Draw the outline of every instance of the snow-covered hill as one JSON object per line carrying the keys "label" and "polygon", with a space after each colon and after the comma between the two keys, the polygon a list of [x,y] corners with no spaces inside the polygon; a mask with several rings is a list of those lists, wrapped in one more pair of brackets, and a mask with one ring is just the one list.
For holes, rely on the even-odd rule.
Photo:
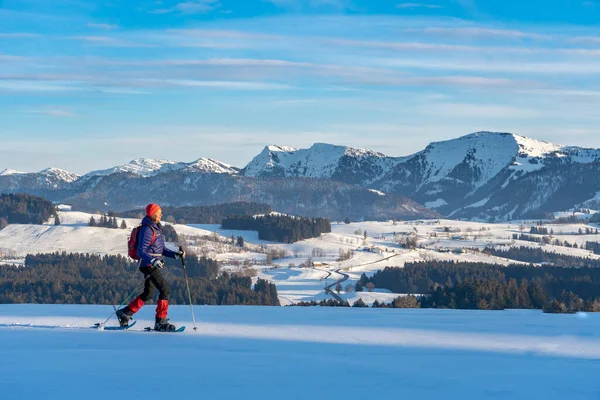
{"label": "snow-covered hill", "polygon": [[15,171],[17,170],[8,169],[4,169],[4,170],[0,172],[0,176],[5,176],[19,174],[23,174],[23,172]]}
{"label": "snow-covered hill", "polygon": [[[261,397],[268,399],[393,399],[399,396],[420,399],[493,399],[596,399],[598,394],[597,367],[600,357],[600,314],[550,315],[537,311],[487,311],[372,309],[306,307],[194,306],[198,330],[192,330],[189,306],[172,306],[169,313],[172,323],[188,326],[184,333],[152,333],[134,330],[152,324],[155,307],[147,306],[140,311],[137,326],[130,331],[99,331],[87,327],[106,318],[113,310],[111,306],[33,305],[0,305],[0,339],[5,357],[0,364],[3,399],[74,399],[103,400],[121,397],[132,399],[189,399],[198,397],[224,400]],[[157,366],[151,369],[144,363],[150,354]]]}
{"label": "snow-covered hill", "polygon": [[[367,304],[372,304],[375,300],[389,302],[402,294],[382,291],[356,293],[352,290],[363,272],[370,275],[386,267],[403,267],[405,263],[429,260],[466,261],[507,265],[518,261],[490,256],[475,250],[491,246],[518,246],[539,247],[536,243],[511,240],[512,235],[520,232],[521,224],[529,231],[529,222],[493,224],[446,220],[433,221],[334,223],[331,232],[320,237],[289,244],[266,242],[259,239],[257,232],[224,230],[218,225],[173,225],[181,240],[185,242],[191,252],[218,260],[224,270],[246,273],[272,281],[277,285],[281,304],[286,305],[298,302],[325,299],[324,287],[333,284],[346,274],[350,277],[343,285],[340,297],[353,303],[360,298]],[[126,242],[131,228],[139,224],[139,219],[125,219],[129,230],[94,227],[87,226],[91,216],[100,216],[71,210],[63,206],[59,212],[61,225],[55,226],[52,219],[43,225],[31,225],[11,224],[0,232],[0,263],[22,264],[26,254],[60,252],[118,255],[126,255]],[[547,226],[563,240],[577,244],[579,249],[546,244],[543,250],[579,257],[600,258],[584,248],[587,241],[598,241],[600,236],[579,234],[579,229],[585,230],[588,226],[581,224]],[[421,248],[408,250],[398,244],[410,236],[415,237]],[[267,264],[267,250],[282,249],[286,256]],[[230,243],[232,237],[242,236],[246,244],[244,250]],[[340,261],[340,251],[353,250],[352,258]],[[317,268],[302,268],[310,257],[317,264]],[[466,253],[450,251],[456,249],[469,249]]]}
{"label": "snow-covered hill", "polygon": [[391,168],[400,162],[400,158],[388,157],[381,153],[351,147],[339,146],[321,143],[317,143],[308,149],[298,149],[282,146],[268,146],[246,166],[242,172],[245,176],[258,177],[303,177],[332,179],[354,184],[365,185],[382,178]]}

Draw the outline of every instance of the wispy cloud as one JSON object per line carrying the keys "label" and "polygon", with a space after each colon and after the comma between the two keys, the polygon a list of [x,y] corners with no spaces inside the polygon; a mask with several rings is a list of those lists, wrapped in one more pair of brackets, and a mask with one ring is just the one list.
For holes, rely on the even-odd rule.
{"label": "wispy cloud", "polygon": [[474,88],[497,88],[502,89],[523,87],[529,84],[525,82],[522,82],[507,78],[493,78],[473,76],[437,76],[429,77],[425,76],[403,77],[383,77],[373,76],[365,77],[355,83],[366,85],[395,86],[401,87],[410,86],[438,87],[443,86]]}
{"label": "wispy cloud", "polygon": [[552,37],[548,35],[536,33],[519,31],[520,30],[495,29],[476,27],[428,27],[430,28],[412,29],[406,29],[405,32],[420,33],[444,36],[475,37],[492,37],[508,39],[552,39]]}
{"label": "wispy cloud", "polygon": [[194,80],[165,80],[156,82],[169,85],[189,87],[196,87],[215,88],[239,90],[280,90],[291,89],[292,87],[288,85],[271,83],[259,82],[226,81],[216,81]]}
{"label": "wispy cloud", "polygon": [[501,61],[463,60],[459,61],[449,60],[439,60],[415,59],[399,58],[391,60],[382,60],[381,64],[385,66],[404,67],[434,70],[444,70],[490,72],[526,73],[539,74],[553,74],[557,73],[568,74],[589,74],[600,75],[600,63],[580,62],[529,62],[523,61],[519,62]]}
{"label": "wispy cloud", "polygon": [[471,119],[492,118],[501,118],[505,119],[518,118],[539,118],[544,114],[538,110],[512,106],[493,104],[479,104],[457,103],[439,103],[437,104],[430,104],[426,107],[420,108],[420,112],[427,115],[433,115],[445,118],[467,118]]}
{"label": "wispy cloud", "polygon": [[438,9],[442,8],[442,6],[433,4],[417,3],[401,3],[396,5],[396,8],[403,9],[412,9],[419,8],[434,9]]}
{"label": "wispy cloud", "polygon": [[41,35],[30,33],[23,33],[18,32],[14,33],[0,33],[0,38],[31,38],[38,37]]}
{"label": "wispy cloud", "polygon": [[91,28],[109,30],[111,30],[119,28],[119,25],[114,24],[98,23],[88,23],[87,26]]}
{"label": "wispy cloud", "polygon": [[573,97],[590,98],[600,98],[600,91],[589,90],[567,89],[531,89],[529,90],[525,90],[519,91],[519,93],[548,96],[546,95],[555,96],[567,97],[571,98]]}
{"label": "wispy cloud", "polygon": [[311,8],[320,8],[345,9],[354,8],[353,3],[349,0],[262,0],[271,3],[279,7],[293,9],[297,10]]}
{"label": "wispy cloud", "polygon": [[[520,47],[502,47],[496,46],[492,47],[454,44],[436,43],[408,42],[369,41],[365,40],[331,39],[323,39],[323,42],[341,46],[356,47],[374,48],[378,49],[416,51],[434,51],[463,52],[476,53],[486,51],[497,52],[524,53],[528,54],[534,52],[532,49]],[[547,49],[554,51],[556,49]]]}
{"label": "wispy cloud", "polygon": [[165,14],[169,13],[176,12],[183,14],[202,14],[210,12],[220,7],[221,5],[219,0],[195,0],[191,1],[186,1],[177,3],[174,7],[168,8],[162,8],[151,10],[150,13],[157,14]]}
{"label": "wispy cloud", "polygon": [[[545,54],[549,54],[553,55],[557,54],[587,56],[600,56],[600,49],[578,48],[535,47],[499,46],[483,46],[440,43],[405,42],[374,41],[339,39],[320,39],[324,43],[334,44],[338,46],[359,47],[387,50],[418,51],[428,52],[481,53],[505,54],[509,53],[524,55]],[[600,44],[600,37],[598,41]]]}
{"label": "wispy cloud", "polygon": [[91,44],[98,46],[113,47],[154,47],[147,44],[141,43],[137,43],[112,37],[106,36],[98,36],[84,35],[82,36],[69,36],[64,38],[71,40],[76,40]]}
{"label": "wispy cloud", "polygon": [[69,111],[58,109],[43,109],[41,110],[35,110],[29,111],[29,113],[36,114],[41,114],[50,116],[55,117],[74,117],[78,116],[74,113]]}
{"label": "wispy cloud", "polygon": [[0,80],[0,92],[4,91],[15,92],[54,92],[77,91],[82,90],[79,88],[68,84],[64,84],[57,82],[32,81],[20,80]]}
{"label": "wispy cloud", "polygon": [[27,59],[26,57],[10,55],[2,54],[0,52],[0,62],[5,61],[22,61]]}
{"label": "wispy cloud", "polygon": [[573,43],[581,43],[596,44],[600,44],[600,36],[577,36],[569,38],[566,40]]}
{"label": "wispy cloud", "polygon": [[264,39],[268,40],[273,39],[285,39],[285,36],[273,34],[250,31],[218,29],[170,29],[164,32],[170,34],[174,34],[180,36],[196,38],[199,37],[214,37],[221,38],[244,39]]}

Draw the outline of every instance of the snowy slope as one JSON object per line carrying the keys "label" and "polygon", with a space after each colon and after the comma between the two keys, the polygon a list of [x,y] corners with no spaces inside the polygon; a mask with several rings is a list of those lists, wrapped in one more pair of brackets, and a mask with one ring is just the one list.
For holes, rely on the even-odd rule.
{"label": "snowy slope", "polygon": [[[536,221],[520,221],[508,224],[492,224],[447,220],[391,222],[332,223],[332,233],[290,244],[274,243],[260,240],[256,231],[222,230],[219,225],[173,225],[181,240],[185,240],[191,252],[219,260],[224,270],[246,273],[273,281],[277,286],[282,305],[327,298],[323,289],[343,277],[337,270],[349,275],[340,296],[352,303],[360,298],[369,305],[375,300],[388,302],[402,294],[383,291],[357,293],[346,292],[348,287],[353,288],[362,273],[370,275],[386,267],[403,267],[405,263],[432,260],[467,261],[508,265],[517,261],[489,256],[477,251],[489,246],[506,245],[540,247],[535,243],[511,240],[512,235],[519,232],[522,224],[527,232]],[[87,224],[92,214],[68,210],[68,206],[62,205],[59,214],[61,225],[55,227],[52,219],[45,225],[11,225],[0,231],[0,252],[8,255],[0,263],[22,264],[25,255],[59,251],[115,255],[126,255],[126,241],[131,228],[139,224],[139,219],[126,219],[128,230],[89,227]],[[583,247],[587,241],[600,241],[599,235],[578,235],[579,229],[586,230],[584,223],[563,225],[546,225],[561,239]],[[600,258],[587,250],[548,245],[543,250],[581,257]],[[274,260],[271,266],[266,264],[267,255],[265,250],[274,249],[286,250],[286,257]],[[422,248],[412,250],[403,248],[398,244],[411,235],[415,236]],[[232,236],[243,236],[246,244],[244,249],[229,244]],[[344,261],[338,261],[340,250],[354,250],[353,257]],[[300,268],[310,258],[319,265],[314,269]],[[456,254],[442,250],[469,249],[466,254]],[[244,260],[251,263],[250,267],[243,267]],[[219,241],[214,242],[215,232]],[[312,254],[317,250],[321,255]]]}
{"label": "snowy slope", "polygon": [[[597,373],[600,356],[600,314],[549,315],[536,311],[487,311],[246,307],[194,307],[199,330],[193,332],[189,308],[181,305],[170,308],[171,321],[189,328],[182,334],[101,331],[89,329],[77,329],[105,319],[112,311],[112,306],[0,305],[0,343],[4,343],[0,365],[3,399],[74,399],[103,400],[121,397],[132,399],[177,399],[206,398],[225,400],[250,398],[285,399],[395,399],[401,389],[402,397],[421,399],[594,399],[598,396]],[[139,327],[149,325],[154,317],[154,307],[146,306],[139,314]],[[65,328],[5,327],[13,323],[44,325],[71,325]],[[127,359],[128,367],[121,365]]]}
{"label": "snowy slope", "polygon": [[[507,220],[526,216],[532,212],[542,213],[556,211],[571,207],[590,198],[586,187],[596,188],[600,183],[595,181],[589,171],[597,170],[597,164],[600,160],[600,150],[558,145],[509,133],[479,132],[458,138],[430,144],[426,149],[406,158],[374,185],[378,188],[389,193],[404,193],[419,202],[437,210],[446,216],[484,220]],[[570,176],[582,175],[586,177],[577,188],[569,187]]]}
{"label": "snowy slope", "polygon": [[481,132],[465,136],[455,140],[433,143],[426,148],[423,152],[417,155],[421,158],[425,172],[421,187],[427,184],[449,178],[460,164],[466,163],[468,167],[479,172],[471,183],[476,187],[480,187],[499,173],[502,169],[508,165],[518,152],[519,148],[515,140],[515,136],[508,134],[489,134]]}
{"label": "snowy slope", "polygon": [[23,172],[15,171],[17,170],[8,169],[4,169],[4,170],[0,172],[0,176],[16,175],[20,174],[24,174]]}
{"label": "snowy slope", "polygon": [[[281,146],[268,146],[246,166],[242,173],[247,176],[270,177],[298,177],[327,178],[378,190],[382,193],[393,193],[405,195],[445,215],[481,219],[509,219],[525,216],[554,202],[559,209],[550,209],[543,212],[560,211],[563,206],[556,198],[565,197],[562,191],[568,191],[566,180],[573,175],[587,175],[587,171],[574,171],[589,164],[591,169],[600,161],[600,150],[559,145],[529,138],[516,134],[481,131],[455,139],[431,143],[422,151],[406,157],[388,157],[382,154],[359,149],[318,143],[307,149],[297,149]],[[591,198],[583,189],[578,189],[576,197],[581,201],[577,203],[562,201],[570,208]],[[534,172],[541,172],[547,175],[537,181],[521,183],[531,177]],[[564,174],[565,178],[552,184],[556,169],[562,169],[558,175]],[[534,189],[522,193],[512,188],[515,184]],[[600,189],[600,182],[583,182],[583,187],[587,184]],[[510,197],[511,192],[519,195]]]}
{"label": "snowy slope", "polygon": [[[131,229],[140,223],[140,219],[118,218],[118,225],[125,219],[128,230],[96,227],[89,227],[88,222],[93,215],[97,221],[101,215],[72,211],[59,211],[58,213],[61,224],[57,226],[54,225],[54,217],[44,225],[9,224],[5,229],[0,230],[0,252],[6,252],[23,259],[27,254],[48,253],[59,251],[78,253],[86,253],[102,255],[127,255],[126,243]],[[202,235],[210,232],[182,225],[176,225],[177,230],[185,233]]]}
{"label": "snowy slope", "polygon": [[41,171],[33,173],[23,173],[8,169],[0,173],[0,193],[21,193],[36,194],[47,191],[60,191],[76,183],[80,175],[56,168],[48,168]]}
{"label": "snowy slope", "polygon": [[479,188],[487,183],[507,167],[512,171],[525,173],[534,171],[544,168],[546,160],[568,159],[576,163],[589,163],[600,159],[600,150],[563,146],[533,139],[511,133],[477,132],[455,139],[432,143],[424,150],[406,158],[397,168],[400,169],[418,160],[421,178],[417,190],[429,184],[446,179],[453,179],[462,180],[461,169],[473,173],[465,175],[471,178],[467,183],[475,189]]}
{"label": "snowy slope", "polygon": [[353,172],[359,175],[366,175],[363,184],[379,179],[387,173],[389,169],[398,163],[399,159],[387,156],[381,153],[350,147],[320,143],[316,143],[308,149],[298,149],[282,146],[268,146],[243,169],[244,176],[257,177],[274,176],[287,177],[340,178]]}
{"label": "snowy slope", "polygon": [[37,173],[38,175],[46,177],[50,180],[60,180],[66,182],[72,182],[76,181],[79,177],[79,175],[57,168],[47,168]]}

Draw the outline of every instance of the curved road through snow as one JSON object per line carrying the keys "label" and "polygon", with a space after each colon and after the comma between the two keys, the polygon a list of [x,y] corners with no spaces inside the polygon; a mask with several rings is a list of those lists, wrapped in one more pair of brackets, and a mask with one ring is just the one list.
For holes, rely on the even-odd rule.
{"label": "curved road through snow", "polygon": [[[345,302],[342,298],[331,289],[333,287],[344,282],[349,279],[349,275],[343,272],[342,273],[342,269],[338,269],[333,271],[341,276],[342,274],[342,279],[339,280],[329,285],[324,288],[325,292],[333,296],[336,300],[340,302]],[[356,267],[360,267],[374,264],[382,262],[398,256],[398,254],[394,254],[394,255],[375,261],[363,264]],[[355,267],[347,267],[348,269],[355,268]],[[327,279],[332,273],[329,272],[330,275],[327,276]]]}
{"label": "curved road through snow", "polygon": [[333,272],[340,274],[343,278],[325,287],[325,292],[332,295],[336,300],[340,302],[344,302],[344,300],[330,289],[338,284],[341,284],[347,280],[348,278],[349,280],[349,275],[345,273],[341,272],[341,269],[338,269]]}

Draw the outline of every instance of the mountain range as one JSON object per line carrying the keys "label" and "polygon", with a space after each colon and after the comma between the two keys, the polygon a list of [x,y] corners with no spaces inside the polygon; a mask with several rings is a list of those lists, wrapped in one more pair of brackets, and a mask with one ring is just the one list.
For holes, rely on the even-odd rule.
{"label": "mountain range", "polygon": [[83,209],[108,209],[116,211],[139,207],[151,200],[175,206],[212,204],[233,201],[255,201],[270,204],[278,211],[307,216],[322,216],[337,219],[427,218],[444,217],[494,221],[541,217],[547,213],[581,206],[593,208],[600,205],[600,150],[558,145],[509,133],[478,132],[455,139],[432,143],[420,152],[404,157],[391,157],[378,152],[349,147],[318,143],[305,150],[282,146],[268,146],[242,169],[205,157],[190,163],[138,158],[127,164],[100,171],[94,171],[81,176],[54,168],[26,174],[10,170],[0,171],[0,192],[25,192],[44,196],[54,201],[68,202]]}

